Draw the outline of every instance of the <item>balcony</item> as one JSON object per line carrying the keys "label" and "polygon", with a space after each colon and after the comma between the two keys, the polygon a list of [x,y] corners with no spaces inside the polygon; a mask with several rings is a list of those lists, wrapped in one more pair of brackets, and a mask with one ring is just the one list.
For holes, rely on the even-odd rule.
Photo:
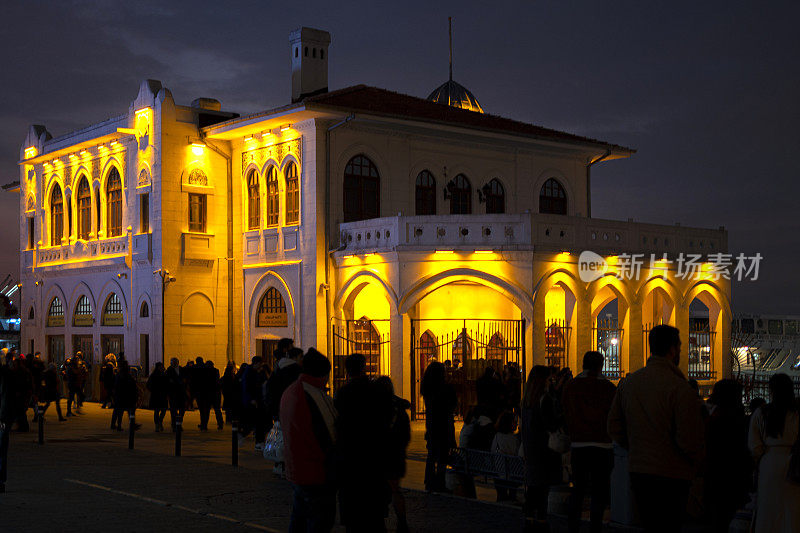
{"label": "balcony", "polygon": [[636,253],[676,255],[681,252],[703,254],[725,252],[727,248],[727,233],[724,228],[708,229],[640,223],[633,220],[621,221],[568,216],[523,213],[519,214],[485,215],[403,216],[379,218],[340,224],[340,245],[345,249],[342,253],[379,252],[398,250],[502,250],[569,251],[576,252],[590,250],[603,254]]}
{"label": "balcony", "polygon": [[[124,261],[124,257],[128,252],[128,237],[124,235],[117,237],[95,241],[79,241],[69,244],[44,248],[37,250],[36,267],[42,267],[55,266],[64,264],[81,263],[85,261],[100,260],[117,260]],[[25,261],[28,259],[26,254]]]}

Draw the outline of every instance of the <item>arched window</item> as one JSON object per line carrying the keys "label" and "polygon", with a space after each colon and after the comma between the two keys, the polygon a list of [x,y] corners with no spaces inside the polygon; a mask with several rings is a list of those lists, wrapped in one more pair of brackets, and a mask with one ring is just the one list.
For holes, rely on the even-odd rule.
{"label": "arched window", "polygon": [[297,167],[294,162],[290,161],[285,168],[286,190],[286,225],[297,224],[299,221],[299,183]]}
{"label": "arched window", "polygon": [[286,304],[280,292],[274,287],[270,287],[262,297],[259,303],[256,327],[284,327],[288,326],[288,318]]}
{"label": "arched window", "polygon": [[471,186],[467,177],[462,174],[458,174],[447,187],[450,193],[450,214],[471,214]]}
{"label": "arched window", "polygon": [[73,325],[77,327],[91,327],[94,323],[91,303],[87,296],[83,295],[78,301],[74,312]]}
{"label": "arched window", "polygon": [[35,316],[33,307],[32,306],[29,310],[29,312],[28,316],[29,320],[33,320]]}
{"label": "arched window", "polygon": [[428,329],[420,336],[419,343],[419,364],[418,375],[421,379],[428,365],[433,361],[435,361],[438,355],[438,348],[435,336]]}
{"label": "arched window", "polygon": [[420,172],[416,178],[415,195],[415,211],[417,216],[426,215],[436,215],[436,181],[433,175],[427,169]]}
{"label": "arched window", "polygon": [[471,358],[472,354],[472,343],[466,332],[464,331],[458,334],[452,345],[452,355],[453,359],[458,359],[463,365],[466,360]]}
{"label": "arched window", "polygon": [[486,204],[486,214],[500,214],[505,213],[505,198],[503,185],[498,179],[494,178],[484,187],[484,191]]}
{"label": "arched window", "polygon": [[259,188],[258,175],[256,171],[252,170],[249,174],[247,179],[248,193],[248,229],[252,230],[260,228],[260,192]]}
{"label": "arched window", "polygon": [[353,353],[360,353],[368,357],[379,355],[380,351],[380,335],[371,320],[365,316],[360,319],[353,322],[352,336],[353,342]]}
{"label": "arched window", "polygon": [[489,340],[486,346],[486,359],[504,359],[505,351],[505,342],[502,336],[499,332],[495,332]]}
{"label": "arched window", "polygon": [[377,169],[371,160],[362,155],[357,155],[348,162],[345,169],[344,178],[344,222],[349,222],[379,217],[380,209],[380,179]]}
{"label": "arched window", "polygon": [[116,167],[112,167],[107,179],[107,213],[108,237],[120,236],[122,233],[122,191],[120,175]]}
{"label": "arched window", "polygon": [[562,185],[555,178],[550,178],[545,182],[540,191],[539,204],[539,212],[542,213],[567,215],[567,199],[565,191]]}
{"label": "arched window", "polygon": [[81,178],[78,186],[76,199],[78,212],[78,222],[77,226],[78,232],[77,238],[83,240],[88,240],[91,229],[91,195],[88,181],[85,176]]}
{"label": "arched window", "polygon": [[51,246],[59,246],[63,237],[63,197],[61,189],[59,185],[55,183],[51,195],[50,215],[51,214],[50,220],[51,238],[50,242]]}
{"label": "arched window", "polygon": [[140,310],[140,316],[141,318],[145,318],[149,317],[149,307],[146,301],[142,303]]}
{"label": "arched window", "polygon": [[116,293],[112,293],[107,299],[104,308],[102,323],[105,326],[120,326],[124,325],[124,319],[122,305]]}
{"label": "arched window", "polygon": [[273,165],[267,170],[266,179],[267,209],[266,222],[268,227],[273,227],[278,225],[279,217],[279,192],[277,170]]}
{"label": "arched window", "polygon": [[48,311],[47,326],[53,327],[64,326],[64,312],[62,302],[56,295],[51,302]]}

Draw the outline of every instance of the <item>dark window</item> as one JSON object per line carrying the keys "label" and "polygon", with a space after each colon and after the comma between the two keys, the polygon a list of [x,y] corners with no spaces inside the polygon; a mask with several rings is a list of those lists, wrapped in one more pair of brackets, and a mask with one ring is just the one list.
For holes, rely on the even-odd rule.
{"label": "dark window", "polygon": [[307,57],[308,57],[308,47],[305,47],[304,50],[304,56]]}
{"label": "dark window", "polygon": [[140,233],[145,233],[149,232],[149,193],[145,193],[140,195]]}
{"label": "dark window", "polygon": [[267,205],[267,215],[266,222],[268,227],[273,227],[278,225],[279,221],[279,185],[277,171],[274,166],[270,166],[267,172],[266,181]]}
{"label": "dark window", "polygon": [[324,49],[320,49],[320,59],[324,59]]}
{"label": "dark window", "polygon": [[257,172],[253,170],[249,173],[247,182],[248,190],[248,229],[252,230],[260,228],[260,191]]}
{"label": "dark window", "polygon": [[562,185],[555,178],[550,178],[545,182],[540,191],[539,204],[539,213],[567,215],[567,199],[565,191]]}
{"label": "dark window", "polygon": [[486,207],[486,214],[500,214],[505,213],[505,200],[504,189],[500,181],[495,178],[490,181],[484,189],[485,193]]}
{"label": "dark window", "polygon": [[34,309],[32,306],[29,311],[29,316],[27,317],[31,320],[33,320],[35,315],[34,313]]}
{"label": "dark window", "polygon": [[143,302],[140,311],[140,317],[145,318],[149,317],[149,307],[147,303],[148,302]]}
{"label": "dark window", "polygon": [[28,249],[33,249],[35,246],[35,220],[33,217],[29,217],[27,221],[28,223]]}
{"label": "dark window", "polygon": [[754,320],[752,319],[742,319],[740,325],[742,333],[754,333],[755,329]]}
{"label": "dark window", "polygon": [[448,188],[450,192],[450,214],[471,214],[471,186],[469,180],[462,174],[458,174],[452,181]]}
{"label": "dark window", "polygon": [[257,327],[284,327],[288,325],[287,310],[285,302],[279,291],[275,287],[270,287],[262,297],[259,303],[257,318]]}
{"label": "dark window", "polygon": [[64,314],[62,303],[58,297],[55,297],[51,302],[48,313],[48,316],[54,317],[63,316]]}
{"label": "dark window", "polygon": [[286,224],[297,224],[299,221],[299,183],[297,167],[294,162],[290,161],[287,165],[285,170],[286,188]]}
{"label": "dark window", "polygon": [[380,178],[377,169],[370,159],[362,155],[357,155],[350,160],[346,166],[344,176],[344,222],[349,222],[380,217],[380,198],[379,194]]}
{"label": "dark window", "polygon": [[[101,215],[102,211],[100,208],[101,203],[100,196],[100,192],[99,188],[95,190],[95,195],[96,217],[96,226],[98,233],[101,227]],[[96,236],[99,238],[99,235]]]}
{"label": "dark window", "polygon": [[783,324],[781,320],[770,319],[768,322],[768,333],[775,335],[783,335]]}
{"label": "dark window", "polygon": [[297,46],[295,49],[295,57],[298,57],[298,50],[299,50]]}
{"label": "dark window", "polygon": [[120,236],[122,233],[122,192],[120,175],[116,167],[112,167],[107,180],[107,213],[108,237]]}
{"label": "dark window", "polygon": [[416,215],[436,215],[436,181],[433,175],[427,169],[420,172],[416,178],[415,195],[415,209]]}
{"label": "dark window", "polygon": [[84,176],[80,181],[78,186],[77,195],[78,221],[78,239],[88,240],[91,229],[91,196],[89,184],[87,179]]}
{"label": "dark window", "polygon": [[63,235],[63,197],[60,186],[56,184],[53,189],[51,195],[51,218],[50,223],[51,235],[51,246],[60,246]]}
{"label": "dark window", "polygon": [[206,233],[206,195],[189,193],[189,231],[202,233]]}

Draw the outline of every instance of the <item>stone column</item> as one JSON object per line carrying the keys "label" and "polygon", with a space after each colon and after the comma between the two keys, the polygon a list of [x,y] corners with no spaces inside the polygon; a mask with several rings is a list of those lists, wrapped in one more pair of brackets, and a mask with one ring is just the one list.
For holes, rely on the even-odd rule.
{"label": "stone column", "polygon": [[689,302],[682,302],[678,305],[676,305],[675,314],[675,326],[680,330],[681,350],[679,366],[684,375],[688,377],[688,363],[689,341]]}
{"label": "stone column", "polygon": [[645,345],[643,333],[643,309],[641,300],[635,299],[630,304],[627,315],[626,333],[627,339],[626,343],[627,359],[627,366],[623,361],[623,369],[626,374],[633,372],[643,367],[649,354],[645,353]]}
{"label": "stone column", "polygon": [[585,293],[582,297],[579,297],[576,303],[576,352],[576,358],[571,367],[575,375],[582,370],[583,355],[588,351],[592,349],[592,326],[591,303]]}
{"label": "stone column", "polygon": [[406,371],[406,367],[410,367],[410,363],[406,354],[410,353],[410,340],[408,339],[410,328],[410,320],[408,316],[393,312],[391,313],[390,320],[389,370],[395,389],[395,394],[407,399],[411,398],[410,383],[407,383],[410,370]]}

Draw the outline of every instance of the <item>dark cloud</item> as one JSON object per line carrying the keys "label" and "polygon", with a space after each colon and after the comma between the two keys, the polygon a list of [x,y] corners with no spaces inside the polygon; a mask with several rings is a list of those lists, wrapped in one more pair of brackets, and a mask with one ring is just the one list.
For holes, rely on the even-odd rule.
{"label": "dark cloud", "polygon": [[[763,253],[762,280],[733,287],[736,311],[800,312],[794,297],[800,288],[794,267],[800,258],[795,207],[799,192],[796,148],[800,143],[800,74],[796,65],[800,43],[794,24],[800,14],[800,4],[743,2],[471,2],[339,3],[211,2],[199,0],[191,2],[6,2],[0,36],[0,67],[5,81],[0,87],[0,167],[4,181],[16,179],[18,150],[30,123],[43,123],[55,136],[123,112],[134,97],[142,78],[160,78],[181,103],[202,95],[221,99],[226,108],[248,112],[286,103],[289,95],[288,31],[303,24],[331,31],[330,82],[332,89],[363,82],[424,97],[447,77],[447,15],[454,16],[454,77],[476,94],[486,111],[631,146],[640,150],[632,159],[598,165],[593,172],[594,216],[729,228],[731,252]],[[0,234],[0,243],[7,252],[0,261],[0,271],[18,272],[17,241],[13,231]],[[19,215],[16,196],[0,195],[0,225],[16,229]]]}

